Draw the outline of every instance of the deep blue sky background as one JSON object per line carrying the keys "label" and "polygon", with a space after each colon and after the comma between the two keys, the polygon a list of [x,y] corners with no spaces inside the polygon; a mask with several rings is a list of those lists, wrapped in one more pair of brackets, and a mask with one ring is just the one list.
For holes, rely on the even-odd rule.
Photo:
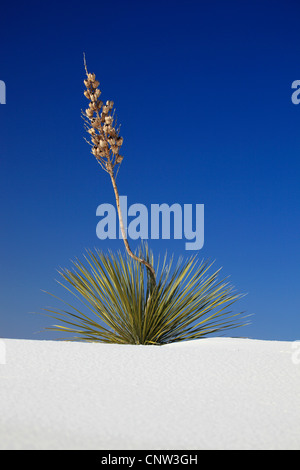
{"label": "deep blue sky background", "polygon": [[[41,289],[64,295],[54,280],[58,266],[71,267],[70,260],[82,254],[86,248],[123,249],[122,241],[100,241],[96,236],[96,207],[103,202],[115,203],[109,178],[96,163],[86,143],[80,111],[88,104],[83,95],[83,54],[85,50],[90,71],[95,72],[100,81],[104,99],[114,100],[122,127],[124,160],[118,178],[120,195],[127,195],[129,204],[140,202],[149,207],[151,203],[203,203],[205,207],[205,244],[198,256],[216,260],[215,267],[223,266],[223,275],[229,275],[239,291],[249,293],[240,303],[240,308],[254,314],[252,325],[227,334],[270,340],[294,340],[300,338],[300,255],[299,251],[300,151],[300,107],[291,102],[291,83],[300,78],[300,5],[298,1],[155,1],[40,2],[30,1],[2,2],[0,20],[0,79],[6,82],[8,104],[0,106],[1,202],[0,284],[1,288],[0,336],[6,338],[51,339],[53,335],[42,330],[51,320],[33,313],[54,302]],[[184,240],[149,241],[154,253],[193,254],[184,250]]]}

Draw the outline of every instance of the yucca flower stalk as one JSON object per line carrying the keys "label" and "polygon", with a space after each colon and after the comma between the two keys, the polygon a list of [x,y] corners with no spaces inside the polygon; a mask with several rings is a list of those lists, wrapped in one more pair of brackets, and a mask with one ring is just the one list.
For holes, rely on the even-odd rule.
{"label": "yucca flower stalk", "polygon": [[94,73],[88,73],[85,57],[84,55],[84,62],[86,74],[86,78],[84,82],[86,89],[84,92],[85,97],[89,100],[89,107],[82,113],[85,123],[85,127],[90,137],[89,143],[92,147],[92,153],[103,170],[107,172],[110,176],[115,196],[119,222],[123,240],[128,254],[135,260],[145,266],[149,273],[151,280],[151,291],[156,283],[156,274],[152,265],[144,259],[135,255],[130,248],[126,233],[124,226],[120,205],[118,188],[116,182],[116,177],[123,159],[123,155],[120,155],[120,150],[123,143],[123,138],[119,135],[120,129],[117,125],[114,107],[114,102],[108,100],[105,105],[100,99],[101,93],[99,86],[100,84]]}
{"label": "yucca flower stalk", "polygon": [[[156,284],[149,297],[150,285],[149,276],[145,276],[145,271],[140,264],[127,254],[105,254],[98,250],[88,251],[83,262],[77,259],[73,263],[73,270],[67,269],[59,271],[63,281],[56,281],[76,298],[77,306],[73,306],[64,300],[60,299],[66,306],[65,310],[46,308],[48,315],[61,323],[45,329],[74,335],[63,338],[72,341],[80,341],[126,344],[160,345],[175,342],[202,338],[210,334],[246,325],[240,319],[243,312],[233,313],[230,307],[243,295],[234,293],[234,287],[225,279],[219,279],[220,269],[209,274],[212,263],[205,261],[198,262],[197,255],[186,260],[180,258],[174,267],[173,257],[169,261],[166,254],[161,264],[157,261],[155,268],[158,275]],[[154,257],[145,244],[144,252],[139,251],[138,255],[154,265]]]}

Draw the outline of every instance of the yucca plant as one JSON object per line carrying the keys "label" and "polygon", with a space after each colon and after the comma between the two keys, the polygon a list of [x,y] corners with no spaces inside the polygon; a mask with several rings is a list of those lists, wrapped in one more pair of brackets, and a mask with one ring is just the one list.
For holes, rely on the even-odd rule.
{"label": "yucca plant", "polygon": [[[127,254],[117,253],[105,254],[97,250],[87,252],[84,257],[85,261],[75,260],[72,270],[66,269],[59,272],[64,281],[56,281],[76,297],[76,302],[83,306],[83,310],[60,299],[68,307],[64,310],[49,308],[45,309],[51,317],[62,322],[46,329],[71,334],[65,340],[127,344],[160,345],[180,341],[198,339],[210,334],[245,325],[239,319],[244,319],[241,312],[234,314],[230,309],[231,305],[241,297],[225,279],[219,279],[220,269],[209,274],[212,264],[207,261],[201,261],[195,256],[185,260],[181,257],[176,264],[165,255],[160,267],[159,259],[156,265],[156,271],[159,275],[155,287],[151,288],[151,279],[142,266]],[[144,257],[150,264],[154,265],[153,255],[145,244],[143,253],[139,252],[137,257]]]}
{"label": "yucca plant", "polygon": [[135,254],[130,248],[123,222],[116,179],[123,157],[119,154],[124,139],[120,137],[116,122],[114,104],[111,100],[104,104],[100,99],[101,92],[95,74],[88,73],[84,57],[86,74],[84,94],[89,101],[89,107],[82,114],[90,139],[91,151],[99,164],[110,176],[116,200],[118,215],[126,253],[105,254],[98,250],[87,252],[84,262],[75,259],[73,270],[65,269],[60,271],[63,281],[57,281],[74,296],[78,305],[74,306],[61,299],[68,308],[64,310],[51,308],[45,309],[50,316],[61,322],[48,329],[68,333],[67,340],[97,341],[111,343],[157,345],[200,338],[210,334],[245,325],[240,320],[242,312],[234,314],[229,307],[242,296],[234,293],[233,288],[225,279],[219,280],[220,269],[209,275],[211,264],[206,261],[199,262],[197,256],[186,260],[182,258],[175,264],[165,256],[162,263],[154,263],[153,254],[145,244]]}

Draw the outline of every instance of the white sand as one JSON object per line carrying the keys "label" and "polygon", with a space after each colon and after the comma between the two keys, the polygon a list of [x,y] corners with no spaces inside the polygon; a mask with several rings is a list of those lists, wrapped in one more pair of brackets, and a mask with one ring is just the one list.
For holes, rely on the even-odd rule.
{"label": "white sand", "polygon": [[0,364],[0,449],[57,449],[154,450],[249,449],[300,449],[300,363],[296,360],[292,342],[268,341],[228,338],[209,338],[200,340],[161,346],[143,346],[70,343],[46,341],[3,339],[6,351],[6,364]]}

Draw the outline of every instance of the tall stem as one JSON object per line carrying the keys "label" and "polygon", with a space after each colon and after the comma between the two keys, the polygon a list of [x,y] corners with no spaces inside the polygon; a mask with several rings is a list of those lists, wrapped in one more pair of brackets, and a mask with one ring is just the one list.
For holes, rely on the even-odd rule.
{"label": "tall stem", "polygon": [[119,195],[112,166],[109,161],[108,168],[108,172],[110,175],[115,195],[116,202],[119,220],[121,232],[127,253],[134,259],[145,266],[148,270],[151,278],[152,285],[155,286],[156,284],[156,274],[154,268],[147,261],[142,258],[137,257],[131,250],[128,241],[124,226],[120,205]]}

